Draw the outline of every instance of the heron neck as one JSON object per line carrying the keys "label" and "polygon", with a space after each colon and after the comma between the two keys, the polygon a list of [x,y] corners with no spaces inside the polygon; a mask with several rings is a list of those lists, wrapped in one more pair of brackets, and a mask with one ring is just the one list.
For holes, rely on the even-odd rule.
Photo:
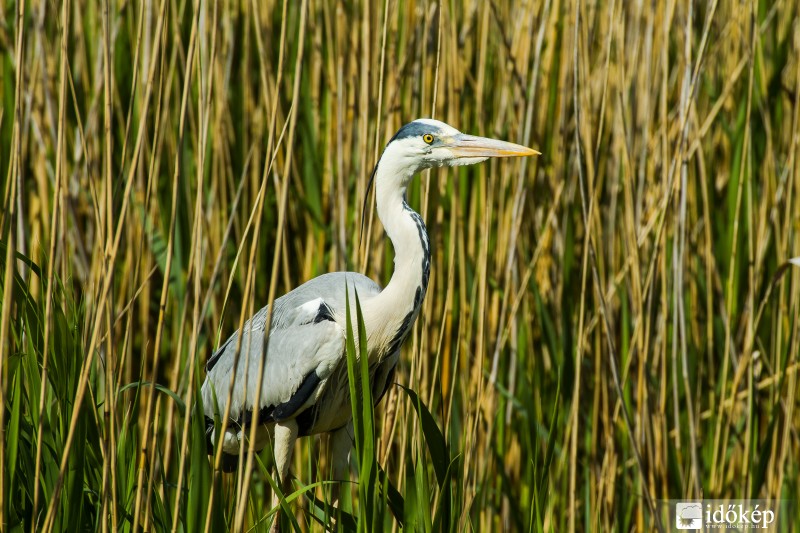
{"label": "heron neck", "polygon": [[395,254],[394,269],[390,282],[372,303],[381,309],[370,315],[378,317],[392,317],[377,328],[387,330],[380,336],[397,346],[389,346],[389,353],[393,352],[402,343],[419,311],[427,289],[430,271],[430,251],[429,240],[425,225],[420,215],[410,208],[405,199],[406,187],[413,175],[411,171],[402,172],[381,161],[375,177],[376,197],[378,215],[393,246]]}

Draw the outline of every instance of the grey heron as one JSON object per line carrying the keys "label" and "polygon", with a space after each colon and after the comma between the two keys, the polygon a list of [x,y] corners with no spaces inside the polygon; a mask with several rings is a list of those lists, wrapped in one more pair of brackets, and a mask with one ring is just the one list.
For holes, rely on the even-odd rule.
{"label": "grey heron", "polygon": [[[346,289],[352,306],[357,292],[361,305],[367,337],[367,349],[373,399],[378,403],[391,383],[400,350],[420,310],[428,284],[431,260],[428,234],[422,218],[406,202],[406,188],[415,174],[427,168],[475,164],[493,157],[530,156],[539,152],[517,144],[464,134],[445,123],[430,119],[418,119],[403,126],[389,141],[372,174],[379,217],[395,250],[394,271],[385,289],[361,273],[337,271],[314,278],[274,301],[262,382],[257,383],[269,307],[262,308],[218,348],[206,364],[207,375],[201,391],[206,418],[209,453],[219,444],[223,449],[223,470],[233,470],[255,412],[259,425],[254,449],[261,450],[272,438],[278,478],[285,487],[294,444],[298,437],[323,433],[332,433],[331,460],[334,480],[342,480],[348,472],[348,457],[352,444],[351,413],[345,351]],[[222,439],[215,432],[214,418],[222,414],[230,400],[230,419]],[[241,356],[235,365],[238,340],[241,334]],[[231,375],[235,373],[233,389],[229,399]],[[259,386],[258,405],[254,405]]]}

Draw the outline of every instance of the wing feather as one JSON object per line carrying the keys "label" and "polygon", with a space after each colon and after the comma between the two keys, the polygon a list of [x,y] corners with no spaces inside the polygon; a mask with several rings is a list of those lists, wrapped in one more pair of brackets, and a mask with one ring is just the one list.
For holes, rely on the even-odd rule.
{"label": "wing feather", "polygon": [[[301,408],[309,399],[322,380],[326,379],[342,356],[344,349],[344,332],[338,324],[329,320],[316,323],[310,322],[279,329],[273,329],[269,337],[258,409],[286,405],[277,417],[273,410],[272,419],[286,418]],[[234,385],[230,415],[233,420],[238,420],[243,413],[253,409],[258,389],[258,375],[264,343],[264,332],[251,330],[243,334],[239,367],[234,369],[236,342],[228,342],[225,353],[218,357],[208,375],[203,387],[203,399],[207,411],[214,408],[213,397],[215,391],[218,412],[222,413],[228,398],[228,392],[231,376],[235,372]],[[295,396],[302,390],[302,396]]]}
{"label": "wing feather", "polygon": [[[353,286],[362,297],[380,293],[380,286],[360,274],[339,272],[317,277],[276,300],[268,339],[264,371],[258,405],[254,406],[258,385],[258,373],[264,347],[268,307],[264,307],[249,320],[241,330],[231,335],[209,359],[206,366],[207,374],[202,390],[205,415],[211,419],[222,414],[228,399],[231,378],[235,373],[230,415],[232,421],[242,427],[249,423],[256,408],[261,422],[277,421],[297,416],[315,402],[326,382],[345,355],[344,311],[346,286]],[[236,352],[239,343],[241,347],[239,363],[235,366]]]}

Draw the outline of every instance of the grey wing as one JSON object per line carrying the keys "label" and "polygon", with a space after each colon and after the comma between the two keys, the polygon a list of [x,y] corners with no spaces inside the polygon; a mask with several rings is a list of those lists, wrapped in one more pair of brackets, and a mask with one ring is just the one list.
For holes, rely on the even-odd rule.
{"label": "grey wing", "polygon": [[260,394],[258,400],[261,421],[266,422],[290,417],[302,408],[312,397],[319,384],[329,376],[342,355],[344,347],[344,333],[341,327],[331,320],[313,321],[316,315],[310,315],[308,321],[291,324],[287,327],[273,328],[269,336],[262,381],[258,382],[259,369],[264,349],[264,330],[259,328],[246,329],[241,338],[241,349],[238,366],[235,360],[238,337],[228,341],[210,369],[202,389],[203,399],[206,415],[213,418],[215,413],[223,414],[229,394],[231,376],[235,374],[233,391],[231,397],[230,418],[245,426],[252,415],[260,384]]}
{"label": "grey wing", "polygon": [[[258,405],[260,422],[276,421],[294,416],[314,403],[327,379],[344,356],[344,343],[345,285],[355,288],[361,297],[370,297],[380,292],[379,286],[361,274],[339,272],[317,277],[275,301],[275,305]],[[241,351],[238,367],[234,369],[239,332],[233,334],[209,360],[206,367],[207,377],[202,389],[204,408],[207,416],[213,418],[215,413],[223,413],[228,398],[231,376],[236,371],[229,418],[245,426],[252,416],[258,384],[258,372],[264,345],[265,326],[268,308],[264,307],[245,324],[241,338]]]}

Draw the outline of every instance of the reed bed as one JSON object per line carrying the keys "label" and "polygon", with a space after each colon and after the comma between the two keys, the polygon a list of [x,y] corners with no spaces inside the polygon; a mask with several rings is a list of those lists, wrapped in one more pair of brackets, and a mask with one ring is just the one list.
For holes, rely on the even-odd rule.
{"label": "reed bed", "polygon": [[[466,132],[501,138],[538,148],[542,157],[425,173],[409,189],[409,202],[427,220],[434,256],[428,295],[411,339],[405,344],[395,386],[374,412],[358,408],[356,465],[339,522],[343,530],[554,531],[643,531],[669,525],[660,501],[687,498],[753,498],[792,501],[800,491],[798,360],[800,272],[785,263],[800,252],[800,67],[800,7],[793,1],[711,2],[546,0],[354,1],[16,0],[0,9],[0,194],[0,388],[0,528],[4,531],[267,531],[273,519],[270,451],[258,455],[246,474],[221,475],[208,460],[201,418],[194,415],[208,355],[254,311],[302,282],[327,271],[356,269],[385,284],[391,275],[393,253],[367,197],[367,179],[384,145],[398,127],[417,117],[439,118]],[[325,438],[299,442],[285,530],[320,530],[330,517]],[[793,505],[783,519],[785,528],[800,520],[800,506]],[[357,354],[350,349],[351,375],[358,382]]]}

